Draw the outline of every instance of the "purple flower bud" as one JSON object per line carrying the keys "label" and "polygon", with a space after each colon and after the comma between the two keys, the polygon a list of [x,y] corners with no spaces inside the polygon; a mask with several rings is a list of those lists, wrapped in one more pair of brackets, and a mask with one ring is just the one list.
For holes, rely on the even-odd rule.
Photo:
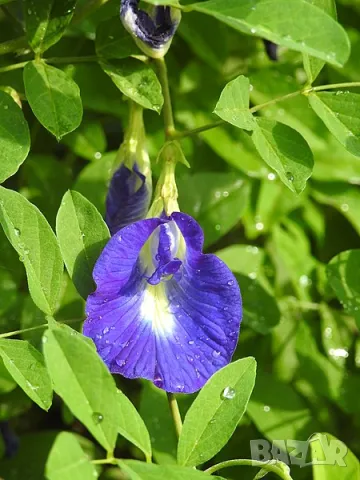
{"label": "purple flower bud", "polygon": [[153,8],[152,15],[138,8],[139,0],[121,0],[120,15],[123,25],[134,38],[138,46],[149,56],[155,58],[163,57],[169,49],[172,39],[176,31],[181,19],[181,14],[180,10],[172,7],[164,6],[157,6]]}

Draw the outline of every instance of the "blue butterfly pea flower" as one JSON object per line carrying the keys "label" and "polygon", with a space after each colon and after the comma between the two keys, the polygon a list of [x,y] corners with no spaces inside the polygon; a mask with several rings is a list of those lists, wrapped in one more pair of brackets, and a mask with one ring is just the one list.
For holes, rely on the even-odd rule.
{"label": "blue butterfly pea flower", "polygon": [[84,334],[93,339],[100,355],[112,373],[120,374],[128,378],[144,378],[150,380],[158,387],[170,392],[192,393],[200,389],[215,372],[229,363],[237,344],[242,313],[240,290],[234,275],[220,259],[212,254],[203,254],[203,232],[195,219],[183,213],[175,212],[168,216],[164,215],[139,221],[122,229],[111,238],[96,264],[93,275],[98,289],[88,297],[86,307],[87,319],[84,325]]}
{"label": "blue butterfly pea flower", "polygon": [[129,224],[139,220],[145,218],[149,208],[152,194],[152,184],[150,160],[145,147],[145,132],[143,122],[143,113],[142,108],[135,104],[131,104],[129,127],[126,132],[124,141],[119,150],[118,157],[118,162],[121,165],[116,170],[111,179],[106,200],[106,214],[105,219],[111,234],[113,235],[122,228]]}
{"label": "blue butterfly pea flower", "polygon": [[138,8],[139,0],[121,0],[120,15],[123,25],[133,37],[137,45],[149,56],[155,58],[163,57],[167,52],[170,46],[173,37],[181,20],[181,14],[180,10],[172,7],[164,6],[157,6],[153,8],[152,15]]}

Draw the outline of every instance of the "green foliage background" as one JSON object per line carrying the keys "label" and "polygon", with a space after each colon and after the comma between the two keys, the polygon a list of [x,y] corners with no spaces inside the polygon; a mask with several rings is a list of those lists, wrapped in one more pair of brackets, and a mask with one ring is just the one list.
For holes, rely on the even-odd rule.
{"label": "green foliage background", "polygon": [[[0,0],[0,181],[0,323],[0,421],[9,426],[20,440],[19,453],[12,459],[5,458],[5,447],[0,437],[0,478],[7,480],[123,479],[125,474],[135,479],[205,478],[203,474],[183,466],[210,465],[234,458],[251,458],[250,440],[306,440],[317,432],[327,432],[345,443],[351,451],[346,457],[347,467],[291,467],[292,479],[337,480],[359,478],[360,379],[360,94],[360,9],[358,0],[336,0],[337,16],[345,31],[329,17],[336,15],[332,0],[209,0],[183,12],[182,22],[166,57],[175,118],[178,136],[191,169],[178,165],[177,178],[181,209],[196,218],[204,230],[206,252],[216,252],[236,274],[243,295],[244,319],[234,363],[205,387],[191,408],[195,395],[178,397],[182,416],[188,411],[176,456],[177,440],[165,394],[146,382],[112,378],[90,343],[77,333],[84,318],[84,299],[93,287],[91,270],[110,233],[102,220],[106,190],[127,122],[128,98],[144,106],[148,146],[156,180],[162,167],[154,162],[164,142],[161,87],[152,64],[129,56],[141,54],[119,20],[119,0],[27,0],[22,1]],[[253,467],[240,466],[220,471],[223,478],[251,480],[256,473]],[[267,57],[262,37],[280,43],[277,63]],[[116,444],[116,458],[126,459],[103,468],[104,450],[111,454]],[[219,393],[230,384],[236,389],[236,402],[221,399]],[[217,122],[218,127],[194,134],[187,131]],[[147,457],[163,467],[133,462]],[[242,11],[251,4],[255,8],[245,19]]]}

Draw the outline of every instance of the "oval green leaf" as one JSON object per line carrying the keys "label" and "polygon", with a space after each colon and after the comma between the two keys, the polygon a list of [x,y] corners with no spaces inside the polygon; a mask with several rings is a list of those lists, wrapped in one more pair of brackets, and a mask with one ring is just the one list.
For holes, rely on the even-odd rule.
{"label": "oval green leaf", "polygon": [[30,293],[34,302],[39,309],[50,315],[56,311],[60,294],[63,271],[63,263],[59,247],[53,231],[40,211],[19,193],[0,187],[0,221],[7,237],[12,245],[19,255],[25,266]]}
{"label": "oval green leaf", "polygon": [[120,59],[128,57],[132,55],[141,54],[132,37],[125,29],[122,24],[119,17],[115,17],[99,24],[96,33],[96,51],[98,56],[108,59]]}
{"label": "oval green leaf", "polygon": [[24,69],[24,80],[26,96],[32,110],[39,122],[59,140],[68,133],[76,129],[81,123],[83,111],[79,88],[75,82],[65,73],[61,70],[46,64],[42,61],[33,61],[27,63]]}
{"label": "oval green leaf", "polygon": [[24,0],[24,13],[27,38],[30,45],[36,54],[40,54],[59,41],[72,18],[77,0]]}
{"label": "oval green leaf", "polygon": [[68,432],[61,432],[56,438],[52,446],[46,462],[45,472],[47,480],[86,480],[98,478],[96,467],[91,463],[89,458],[82,449],[75,435]]}
{"label": "oval green leaf", "polygon": [[75,417],[81,421],[98,441],[108,452],[112,452],[115,446],[118,427],[118,395],[114,380],[106,366],[98,355],[94,346],[91,341],[69,327],[53,323],[50,329],[45,332],[43,338],[43,345],[46,364],[53,383],[54,389],[62,398]]}
{"label": "oval green leaf", "polygon": [[0,339],[0,354],[7,369],[17,383],[32,400],[44,410],[48,410],[52,402],[52,385],[44,361],[43,355],[28,342],[23,340]]}
{"label": "oval green leaf", "polygon": [[310,104],[314,111],[321,119],[329,130],[342,145],[352,154],[360,157],[360,94],[349,93],[349,92],[338,91],[336,92],[321,92],[316,94],[312,94],[308,96]]}
{"label": "oval green leaf", "polygon": [[21,109],[12,98],[10,95],[0,90],[0,156],[1,160],[0,167],[0,184],[17,172],[19,167],[27,157],[30,147],[30,135],[28,126]]}
{"label": "oval green leaf", "polygon": [[256,127],[252,135],[254,145],[265,162],[278,173],[279,177],[286,186],[295,193],[299,194],[304,190],[307,181],[312,173],[314,162],[312,153],[309,146],[303,137],[297,131],[286,125],[275,121],[263,118],[256,118]]}
{"label": "oval green leaf", "polygon": [[241,75],[226,85],[215,108],[214,112],[223,120],[239,128],[252,131],[255,128],[253,116],[249,110],[250,92],[250,83],[248,78]]}
{"label": "oval green leaf", "polygon": [[75,191],[69,191],[64,196],[57,216],[56,231],[65,265],[72,280],[79,293],[85,298],[95,290],[95,286],[92,275],[94,265],[106,243],[110,237],[109,231],[102,217],[95,207],[84,197],[79,193]]}
{"label": "oval green leaf", "polygon": [[178,464],[189,466],[196,466],[205,462],[213,457],[230,439],[245,411],[255,383],[256,369],[256,362],[254,358],[249,357],[230,364],[214,374],[199,393],[186,415],[179,440],[178,451]]}
{"label": "oval green leaf", "polygon": [[160,113],[163,103],[163,97],[160,83],[153,69],[149,66],[140,61],[133,58],[130,58],[119,61],[113,60],[111,63],[107,62],[99,62],[103,69],[109,76],[122,93],[146,109],[150,109]]}
{"label": "oval green leaf", "polygon": [[345,310],[356,319],[358,325],[360,328],[360,285],[359,281],[360,257],[360,250],[350,250],[341,253],[333,258],[327,266],[326,271],[327,277],[330,284],[339,300],[343,305]]}
{"label": "oval green leaf", "polygon": [[208,1],[191,5],[191,9],[213,16],[219,20],[242,32],[259,36],[291,49],[299,51],[321,59],[329,63],[340,66],[346,63],[350,53],[350,42],[344,29],[332,18],[319,8],[311,4],[306,0],[244,0],[240,2],[236,0],[210,0]]}

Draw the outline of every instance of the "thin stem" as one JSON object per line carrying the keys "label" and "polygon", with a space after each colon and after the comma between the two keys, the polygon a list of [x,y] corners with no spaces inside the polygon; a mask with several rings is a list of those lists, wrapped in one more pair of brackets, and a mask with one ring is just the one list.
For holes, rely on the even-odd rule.
{"label": "thin stem", "polygon": [[330,89],[345,88],[351,88],[360,87],[360,82],[343,82],[345,83],[331,84],[318,86],[309,88],[303,93],[308,93],[308,90],[313,91],[321,91]]}
{"label": "thin stem", "polygon": [[172,139],[175,132],[174,118],[173,115],[171,98],[166,64],[164,58],[159,58],[154,60],[157,67],[158,75],[159,80],[161,84],[164,98],[164,104],[163,108],[164,116],[164,127],[166,139]]}
{"label": "thin stem", "polygon": [[174,423],[177,436],[179,438],[181,433],[182,427],[182,421],[177,401],[175,395],[172,393],[167,392],[167,395],[170,409]]}
{"label": "thin stem", "polygon": [[0,44],[0,55],[4,55],[24,48],[27,46],[27,41],[25,36],[24,36],[1,43]]}
{"label": "thin stem", "polygon": [[[47,63],[56,65],[57,64],[85,63],[92,62],[97,62],[98,58],[97,56],[86,56],[80,57],[60,57],[44,58],[43,61]],[[2,73],[19,69],[26,67],[24,66],[31,60],[26,61],[6,66],[0,68],[0,73]]]}
{"label": "thin stem", "polygon": [[[6,338],[36,330],[41,329],[47,328],[48,326],[48,323],[47,323],[33,327],[31,327],[24,329],[17,330],[0,334],[0,338]],[[61,323],[68,324],[77,322],[83,320],[80,318],[76,318],[78,319],[72,319],[60,322],[58,323]]]}
{"label": "thin stem", "polygon": [[117,461],[114,457],[111,456],[111,457],[104,459],[92,460],[91,463],[95,465],[105,465],[109,464],[111,465],[115,465]]}
{"label": "thin stem", "polygon": [[[287,94],[287,95],[280,97],[274,99],[259,105],[253,107],[249,110],[252,114],[264,108],[295,97],[301,95],[307,95],[312,92],[319,91],[335,89],[340,88],[351,88],[360,87],[360,82],[344,82],[346,83],[331,84],[313,87],[307,87],[301,90]],[[181,132],[174,131],[171,135],[171,139],[179,139],[194,135],[225,125],[227,122],[221,120],[216,122],[192,129]]]}
{"label": "thin stem", "polygon": [[255,460],[245,459],[238,459],[232,460],[222,462],[209,468],[204,472],[211,474],[225,468],[236,466],[249,466],[258,467],[270,472],[274,473],[284,480],[292,480],[292,477],[285,471],[275,463],[265,462]]}

